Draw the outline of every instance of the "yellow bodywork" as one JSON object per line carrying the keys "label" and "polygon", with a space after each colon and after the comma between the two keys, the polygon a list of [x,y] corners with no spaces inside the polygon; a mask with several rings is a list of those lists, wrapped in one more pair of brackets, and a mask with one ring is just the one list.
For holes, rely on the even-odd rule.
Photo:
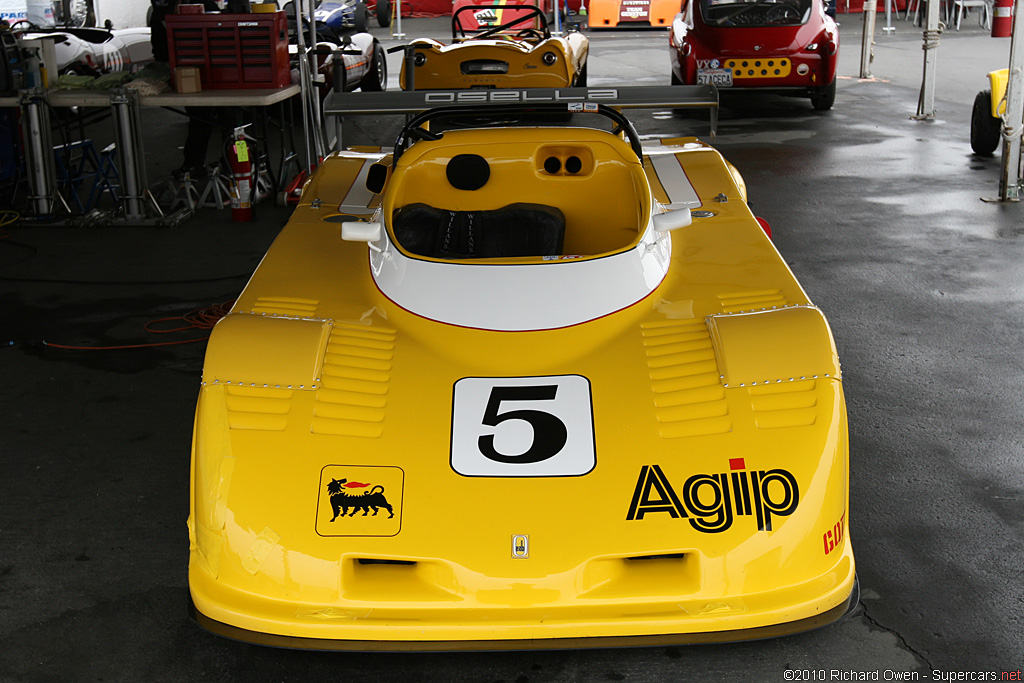
{"label": "yellow bodywork", "polygon": [[1008,69],[1001,69],[989,73],[988,76],[990,82],[991,98],[991,115],[996,118],[1001,118],[1006,108],[1006,92],[1008,80]]}
{"label": "yellow bodywork", "polygon": [[[855,566],[848,534],[848,442],[845,404],[836,349],[828,326],[748,209],[739,176],[714,149],[691,139],[666,140],[641,164],[622,139],[590,129],[451,130],[438,141],[416,142],[400,159],[381,197],[361,189],[361,178],[378,153],[332,154],[307,184],[298,207],[236,303],[213,332],[204,367],[193,441],[189,585],[201,624],[255,641],[318,648],[538,647],[627,642],[670,642],[749,638],[804,629],[840,618],[855,587]],[[382,217],[391,238],[390,212],[418,200],[453,209],[487,209],[519,201],[556,204],[566,215],[566,254],[596,260],[634,247],[650,216],[673,199],[669,179],[686,178],[699,199],[691,226],[672,231],[669,273],[648,296],[622,310],[563,328],[510,332],[439,323],[408,311],[375,286],[368,245],[340,239],[340,216]],[[468,477],[452,468],[453,392],[471,378],[584,377],[591,396],[595,466],[579,476]],[[490,161],[493,175],[484,195],[472,195],[446,186],[441,159],[474,150]],[[592,155],[579,175],[545,174],[536,161],[562,152]],[[495,269],[540,262],[536,257],[494,261]],[[570,306],[555,290],[538,307]]]}
{"label": "yellow bodywork", "polygon": [[[562,37],[551,37],[543,40],[521,39],[506,35],[499,35],[492,39],[471,39],[447,45],[431,39],[418,39],[411,44],[416,46],[417,64],[414,68],[414,86],[415,90],[480,88],[565,87],[584,84],[579,82],[587,61],[589,41],[583,34],[574,32]],[[405,62],[403,61],[400,83],[406,89]],[[550,64],[545,61],[545,54],[553,55],[554,59]],[[497,70],[487,73],[488,66]]]}

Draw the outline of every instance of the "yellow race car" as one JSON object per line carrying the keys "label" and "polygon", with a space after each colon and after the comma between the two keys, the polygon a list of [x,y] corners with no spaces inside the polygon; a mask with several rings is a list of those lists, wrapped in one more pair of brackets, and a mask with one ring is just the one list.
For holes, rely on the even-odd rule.
{"label": "yellow race car", "polygon": [[993,154],[1000,144],[1002,140],[1003,117],[1006,111],[1006,100],[1009,69],[1000,69],[988,73],[989,89],[977,93],[972,109],[970,140],[973,152],[985,156]]}
{"label": "yellow race car", "polygon": [[[228,315],[217,324],[209,343],[196,415],[192,460],[189,583],[196,620],[209,631],[251,642],[315,650],[552,648],[741,640],[794,633],[837,621],[858,603],[855,564],[849,537],[847,421],[840,368],[831,331],[748,208],[744,181],[716,150],[690,137],[643,144],[622,113],[591,101],[566,104],[462,107],[429,110],[410,119],[393,150],[366,148],[329,155],[305,187],[298,207]],[[539,114],[548,122],[557,109],[605,126],[454,127],[444,132],[430,122],[468,117],[490,121]]]}
{"label": "yellow race car", "polygon": [[580,32],[573,30],[561,36],[552,36],[544,13],[535,5],[496,5],[463,5],[454,11],[452,19],[452,42],[448,46],[429,38],[418,39],[406,46],[400,80],[403,90],[431,90],[442,89],[586,86],[589,40]]}

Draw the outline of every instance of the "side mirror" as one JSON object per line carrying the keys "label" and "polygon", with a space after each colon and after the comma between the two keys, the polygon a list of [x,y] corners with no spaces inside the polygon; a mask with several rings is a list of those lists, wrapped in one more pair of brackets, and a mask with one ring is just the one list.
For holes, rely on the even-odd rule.
{"label": "side mirror", "polygon": [[656,214],[653,218],[653,222],[655,231],[660,233],[667,232],[680,228],[688,226],[692,224],[692,218],[690,208],[684,208],[660,214]]}
{"label": "side mirror", "polygon": [[377,242],[381,236],[381,223],[375,222],[349,221],[342,222],[342,239],[346,241]]}
{"label": "side mirror", "polygon": [[374,163],[368,170],[365,183],[366,189],[375,194],[381,194],[386,186],[389,172],[389,165],[382,163]]}

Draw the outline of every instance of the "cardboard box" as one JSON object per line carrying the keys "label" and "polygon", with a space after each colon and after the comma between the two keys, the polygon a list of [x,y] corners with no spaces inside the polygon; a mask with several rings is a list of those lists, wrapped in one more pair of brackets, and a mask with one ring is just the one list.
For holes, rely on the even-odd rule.
{"label": "cardboard box", "polygon": [[182,94],[198,93],[202,90],[201,86],[200,71],[197,67],[178,67],[174,69],[174,83],[176,92]]}

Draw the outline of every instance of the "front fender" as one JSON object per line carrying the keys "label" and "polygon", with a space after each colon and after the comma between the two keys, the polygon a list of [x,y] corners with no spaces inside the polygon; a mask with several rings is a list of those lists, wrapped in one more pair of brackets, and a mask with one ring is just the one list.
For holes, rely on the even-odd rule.
{"label": "front fender", "polygon": [[1001,69],[989,73],[988,78],[990,83],[991,95],[991,113],[993,117],[1000,118],[1005,111],[1006,105],[1005,99],[1008,80],[1008,69]]}

